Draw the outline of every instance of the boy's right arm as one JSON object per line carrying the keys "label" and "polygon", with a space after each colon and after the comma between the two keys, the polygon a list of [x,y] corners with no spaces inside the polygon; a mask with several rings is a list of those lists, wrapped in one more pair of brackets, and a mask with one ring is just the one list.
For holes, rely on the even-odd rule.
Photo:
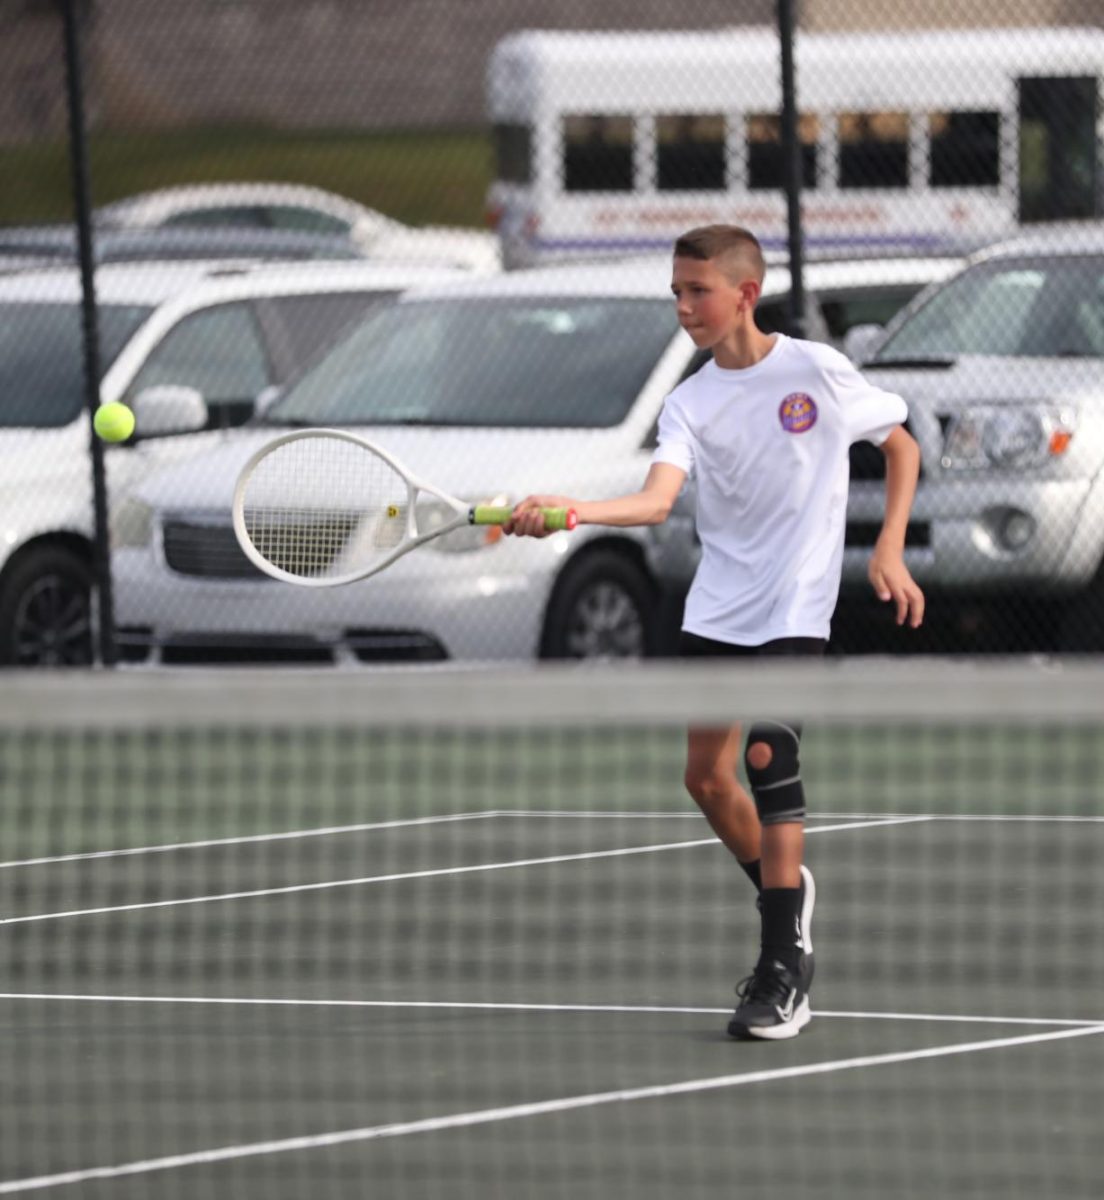
{"label": "boy's right arm", "polygon": [[506,533],[539,537],[548,535],[539,509],[543,507],[567,507],[576,509],[578,523],[623,527],[659,524],[666,520],[688,474],[670,463],[652,463],[642,489],[635,493],[607,500],[576,500],[565,496],[537,495],[527,497],[515,507],[512,519],[503,528]]}

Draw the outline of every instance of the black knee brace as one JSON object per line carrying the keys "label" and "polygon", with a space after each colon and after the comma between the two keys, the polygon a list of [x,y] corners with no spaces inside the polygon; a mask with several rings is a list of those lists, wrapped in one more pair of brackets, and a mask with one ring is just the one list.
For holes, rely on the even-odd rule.
{"label": "black knee brace", "polygon": [[[753,725],[749,731],[744,761],[762,825],[804,821],[805,801],[799,766],[800,727],[766,722]],[[763,768],[754,767],[749,760],[749,751],[756,744],[767,746],[772,754],[769,764]]]}

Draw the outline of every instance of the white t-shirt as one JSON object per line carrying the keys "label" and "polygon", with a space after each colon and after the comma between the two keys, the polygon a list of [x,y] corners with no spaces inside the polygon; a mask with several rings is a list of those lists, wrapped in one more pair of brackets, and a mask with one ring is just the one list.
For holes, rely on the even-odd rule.
{"label": "white t-shirt", "polygon": [[653,462],[673,464],[697,478],[697,523],[703,554],[686,602],[683,629],[700,636],[737,645],[756,645],[787,636],[827,638],[838,595],[843,551],[851,443],[864,439],[880,445],[908,414],[903,398],[871,386],[842,354],[825,345],[779,335],[767,356],[749,368],[725,371],[712,361],[669,393],[661,415]]}

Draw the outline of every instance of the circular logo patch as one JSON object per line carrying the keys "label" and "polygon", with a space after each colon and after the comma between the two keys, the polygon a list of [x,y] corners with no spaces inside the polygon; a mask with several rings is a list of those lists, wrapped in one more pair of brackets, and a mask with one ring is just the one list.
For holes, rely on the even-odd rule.
{"label": "circular logo patch", "polygon": [[784,398],[779,408],[779,419],[784,430],[795,434],[802,433],[812,428],[817,419],[817,406],[812,397],[805,393],[792,393]]}

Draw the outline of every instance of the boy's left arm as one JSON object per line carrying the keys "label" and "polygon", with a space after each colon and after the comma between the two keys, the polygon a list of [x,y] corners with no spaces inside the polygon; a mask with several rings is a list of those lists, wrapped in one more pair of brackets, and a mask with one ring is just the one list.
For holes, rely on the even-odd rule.
{"label": "boy's left arm", "polygon": [[920,455],[917,443],[903,427],[896,426],[881,446],[886,460],[886,500],[884,521],[868,569],[868,576],[880,600],[895,602],[897,625],[907,623],[913,628],[920,627],[924,612],[924,595],[905,565],[903,556],[907,526],[919,474]]}

